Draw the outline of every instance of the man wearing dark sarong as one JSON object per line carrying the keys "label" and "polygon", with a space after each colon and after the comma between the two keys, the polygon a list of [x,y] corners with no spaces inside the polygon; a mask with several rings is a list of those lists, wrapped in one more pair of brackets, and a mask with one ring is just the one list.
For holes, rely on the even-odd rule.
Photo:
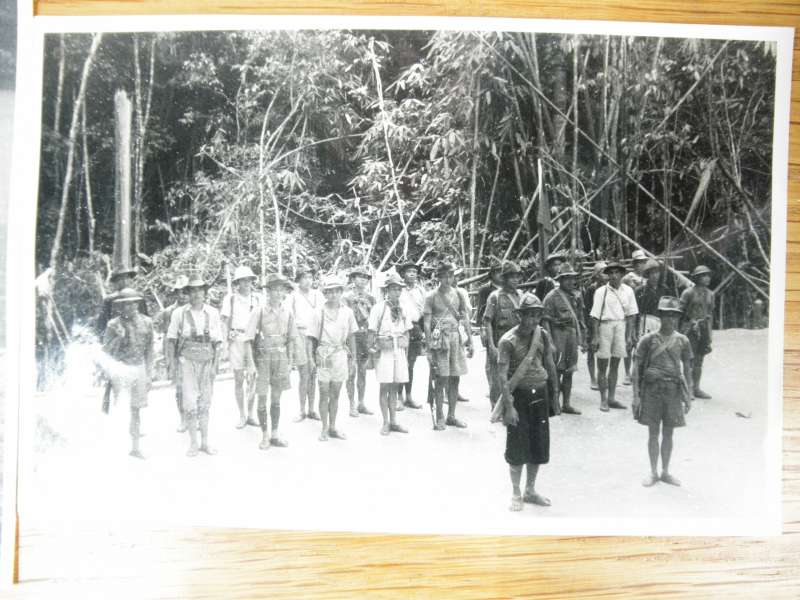
{"label": "man wearing dark sarong", "polygon": [[711,396],[700,388],[700,381],[702,376],[704,357],[711,352],[713,311],[715,304],[714,294],[709,288],[712,272],[709,268],[703,265],[698,265],[692,272],[691,276],[696,285],[683,291],[680,298],[680,305],[683,312],[680,327],[680,331],[689,338],[694,356],[692,374],[694,398],[710,400]]}
{"label": "man wearing dark sarong", "polygon": [[542,323],[552,337],[555,351],[554,359],[559,379],[559,388],[561,399],[561,409],[563,413],[579,415],[580,411],[572,407],[570,402],[573,374],[577,369],[579,349],[585,350],[585,328],[582,318],[584,310],[581,297],[575,293],[578,274],[569,263],[563,263],[557,278],[559,286],[548,293],[543,303],[544,307]]}
{"label": "man wearing dark sarong", "polygon": [[[523,297],[519,306],[520,324],[511,329],[499,341],[498,370],[502,388],[502,397],[492,416],[492,420],[502,419],[507,428],[505,459],[509,467],[512,489],[511,511],[521,511],[525,502],[548,507],[551,500],[536,492],[535,484],[540,464],[549,463],[549,416],[554,413],[551,401],[555,394],[556,378],[552,354],[553,344],[547,331],[539,325],[543,307],[541,302],[535,295],[527,293]],[[520,485],[523,466],[527,466],[526,486],[524,496],[520,489]]]}
{"label": "man wearing dark sarong", "polygon": [[[675,330],[682,312],[677,298],[665,296],[660,299],[658,309],[661,324],[660,331],[647,334],[638,342],[633,361],[633,413],[638,422],[649,428],[648,445],[651,473],[643,482],[644,486],[649,487],[660,481],[676,486],[681,484],[668,470],[673,447],[673,428],[685,426],[685,414],[690,410],[691,400],[690,396],[692,351],[688,338]],[[659,448],[662,464],[662,473],[658,474]],[[659,438],[660,428],[662,436],[660,447]]]}

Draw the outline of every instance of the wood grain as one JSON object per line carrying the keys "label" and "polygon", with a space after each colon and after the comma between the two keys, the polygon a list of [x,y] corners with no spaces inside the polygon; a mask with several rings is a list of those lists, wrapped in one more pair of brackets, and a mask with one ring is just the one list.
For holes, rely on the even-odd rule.
{"label": "wood grain", "polygon": [[[126,531],[111,533],[79,529],[58,534],[22,530],[20,559],[25,562],[28,579],[14,589],[12,597],[193,598],[313,597],[318,598],[380,597],[473,597],[500,598],[538,596],[569,598],[622,597],[702,597],[797,598],[800,588],[800,322],[800,51],[795,40],[789,177],[784,410],[784,536],[769,539],[537,538],[378,536],[226,530]],[[552,0],[546,3],[525,0],[372,2],[218,0],[195,1],[175,0],[39,0],[35,9],[42,15],[176,14],[189,12],[476,16],[592,19],[800,27],[800,5],[794,0],[773,2],[727,1],[681,2],[639,1],[634,8],[626,1]],[[87,556],[62,560],[77,547]]]}

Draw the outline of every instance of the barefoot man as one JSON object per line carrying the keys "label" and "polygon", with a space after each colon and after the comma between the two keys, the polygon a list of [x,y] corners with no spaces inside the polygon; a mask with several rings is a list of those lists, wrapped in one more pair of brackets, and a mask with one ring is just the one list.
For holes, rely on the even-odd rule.
{"label": "barefoot man", "polygon": [[358,325],[358,329],[355,334],[356,352],[356,370],[347,378],[347,392],[350,404],[350,417],[357,417],[361,414],[368,415],[373,414],[364,403],[364,398],[366,383],[366,372],[369,366],[370,356],[368,349],[367,338],[368,320],[370,312],[376,301],[374,297],[367,292],[367,285],[371,279],[371,275],[366,269],[358,267],[352,270],[349,275],[351,285],[342,298],[343,302],[351,309]]}
{"label": "barefoot man", "polygon": [[[196,276],[187,285],[189,304],[173,312],[167,336],[170,343],[173,356],[172,365],[177,365],[180,381],[187,428],[190,440],[190,446],[186,456],[194,457],[198,454],[198,450],[210,455],[216,454],[216,450],[208,442],[209,413],[212,397],[214,380],[218,369],[221,345],[223,341],[222,327],[218,310],[205,303],[208,284]],[[198,428],[201,436],[199,448],[197,438]],[[176,374],[170,373],[175,380]]]}
{"label": "barefoot man", "polygon": [[711,396],[700,388],[700,381],[702,377],[704,357],[711,352],[713,311],[715,305],[714,294],[709,288],[712,272],[709,268],[703,265],[698,265],[690,274],[696,285],[686,289],[682,293],[680,299],[683,316],[680,326],[681,332],[685,334],[691,342],[694,357],[692,377],[694,398],[710,400]]}
{"label": "barefoot man", "polygon": [[330,437],[343,440],[347,437],[336,428],[336,421],[339,397],[342,385],[355,370],[356,343],[354,334],[359,329],[351,309],[341,302],[344,283],[333,274],[323,280],[322,291],[326,301],[314,314],[308,334],[310,347],[307,353],[312,357],[318,373],[319,395],[319,403],[322,425],[319,441],[327,441]]}
{"label": "barefoot man", "polygon": [[[235,290],[224,298],[220,311],[226,339],[228,340],[228,353],[230,365],[234,375],[235,398],[239,412],[239,421],[236,427],[240,430],[247,425],[258,426],[253,414],[255,395],[252,390],[253,380],[246,378],[245,350],[247,343],[244,336],[245,331],[252,314],[262,303],[260,295],[254,292],[253,287],[256,277],[250,268],[246,266],[240,266],[235,270],[232,282]],[[245,397],[247,404],[245,409]]]}
{"label": "barefoot man", "polygon": [[400,301],[404,311],[412,320],[412,329],[409,333],[409,345],[407,353],[408,371],[407,382],[400,386],[397,406],[398,410],[408,407],[414,409],[419,409],[423,406],[413,400],[412,392],[414,369],[417,358],[425,353],[424,325],[423,320],[424,304],[426,293],[418,278],[419,274],[419,266],[411,261],[395,267],[405,284],[400,296]]}
{"label": "barefoot man", "polygon": [[369,346],[375,357],[375,372],[379,387],[379,402],[383,419],[381,435],[387,435],[391,432],[407,433],[407,430],[396,422],[397,395],[408,378],[407,351],[409,344],[409,334],[413,325],[411,320],[404,312],[400,299],[401,292],[405,285],[403,281],[398,275],[390,273],[383,284],[385,299],[377,303],[371,310],[369,320]]}
{"label": "barefoot man", "polygon": [[[673,447],[673,431],[675,427],[685,426],[685,414],[689,412],[691,404],[691,377],[692,349],[688,338],[675,330],[682,314],[678,298],[664,296],[659,301],[658,310],[661,323],[660,331],[646,334],[638,343],[633,361],[633,413],[638,422],[649,428],[648,445],[651,473],[643,482],[644,486],[649,487],[660,481],[677,486],[681,484],[668,470]],[[660,428],[662,436],[660,450],[662,469],[660,478],[658,472],[659,444]]]}
{"label": "barefoot man", "polygon": [[[436,408],[436,420],[435,429],[440,432],[448,426],[464,428],[468,425],[455,417],[460,376],[467,374],[467,359],[472,357],[473,349],[468,310],[469,304],[463,289],[453,287],[454,267],[449,263],[443,263],[436,269],[440,285],[426,296],[424,311],[424,328],[426,337],[431,376],[435,377],[434,397]],[[448,404],[448,413],[446,421],[443,414],[443,398],[446,393]]]}
{"label": "barefoot man", "polygon": [[140,410],[146,406],[153,373],[153,355],[154,333],[151,319],[139,313],[138,306],[143,299],[133,288],[125,288],[116,295],[113,308],[122,313],[108,322],[104,335],[103,350],[117,362],[116,368],[121,372],[112,374],[111,381],[115,395],[118,398],[124,389],[130,394],[130,426],[129,430],[132,442],[131,457],[145,459],[139,448],[140,429],[141,421]]}
{"label": "barefoot man", "polygon": [[[512,488],[511,511],[520,511],[523,507],[523,501],[542,506],[549,506],[551,500],[536,492],[535,486],[539,465],[549,463],[549,418],[552,412],[552,403],[557,383],[552,354],[553,343],[547,331],[538,324],[544,307],[536,295],[528,293],[523,296],[518,309],[521,323],[508,331],[499,341],[498,368],[502,389],[502,398],[498,403],[492,416],[493,421],[502,420],[507,427],[505,459],[509,466]],[[524,497],[520,488],[523,465],[528,467]]]}
{"label": "barefoot man", "polygon": [[[631,254],[633,269],[625,274],[621,282],[629,287],[635,292],[645,285],[647,279],[645,273],[645,269],[649,260],[647,256],[643,250],[637,249]],[[631,357],[627,356],[624,360],[624,365],[625,377],[623,381],[624,385],[631,385],[630,373]],[[634,347],[630,346],[627,350],[632,351]],[[635,344],[637,336],[635,336],[633,341]]]}
{"label": "barefoot man", "polygon": [[310,325],[314,313],[319,310],[325,301],[324,295],[317,289],[312,287],[314,272],[309,268],[301,268],[296,272],[295,281],[298,287],[291,294],[287,302],[291,307],[299,335],[306,344],[297,350],[305,355],[305,360],[300,360],[299,353],[297,366],[299,377],[298,392],[300,411],[294,422],[300,422],[307,418],[319,421],[319,416],[315,409],[316,382],[317,374],[313,364],[312,357],[307,356],[308,340]]}
{"label": "barefoot man", "polygon": [[[167,334],[172,314],[175,310],[187,304],[188,300],[186,293],[185,287],[188,282],[188,278],[183,275],[179,275],[176,279],[173,285],[174,301],[160,312],[158,314],[154,320],[154,324],[163,335],[163,345],[162,350],[168,372],[174,368],[170,363],[173,358],[169,348],[169,343],[167,338]],[[186,426],[182,400],[181,385],[176,380],[175,391],[175,396],[180,422],[176,432],[182,433],[186,432]]]}
{"label": "barefoot man", "polygon": [[[267,281],[267,300],[265,305],[256,308],[251,315],[243,337],[248,342],[245,352],[245,363],[250,371],[257,371],[256,384],[256,391],[258,398],[258,421],[262,431],[262,439],[258,448],[266,451],[270,446],[285,447],[289,444],[279,436],[280,408],[280,401],[282,393],[290,388],[290,368],[293,363],[301,361],[304,368],[306,359],[305,338],[300,338],[294,323],[294,317],[290,307],[284,302],[287,293],[291,288],[290,282],[281,274],[271,274]],[[269,419],[271,421],[268,435],[267,400],[268,393],[270,398]],[[302,352],[297,351],[302,346]]]}

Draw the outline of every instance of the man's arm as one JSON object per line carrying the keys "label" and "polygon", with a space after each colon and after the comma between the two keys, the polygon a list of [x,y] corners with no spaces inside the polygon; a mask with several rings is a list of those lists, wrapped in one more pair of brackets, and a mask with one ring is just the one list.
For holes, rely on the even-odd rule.
{"label": "man's arm", "polygon": [[501,392],[502,398],[498,401],[504,403],[503,421],[505,425],[515,426],[518,422],[519,417],[517,412],[513,405],[513,390],[510,389],[509,380],[510,352],[506,343],[501,341],[500,348],[498,352],[498,375],[501,386]]}

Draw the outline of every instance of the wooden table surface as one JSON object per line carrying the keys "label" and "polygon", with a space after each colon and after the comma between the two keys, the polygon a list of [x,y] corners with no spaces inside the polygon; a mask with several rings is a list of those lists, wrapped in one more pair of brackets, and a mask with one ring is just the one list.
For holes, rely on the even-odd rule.
{"label": "wooden table surface", "polygon": [[[18,598],[253,598],[445,597],[509,598],[536,595],[567,598],[624,597],[699,597],[800,598],[800,193],[800,55],[796,36],[793,66],[793,93],[789,176],[784,411],[784,536],[769,539],[689,538],[562,538],[440,537],[325,534],[230,530],[84,531],[60,534],[22,530],[20,545],[26,579],[10,593]],[[744,1],[668,1],[502,0],[496,2],[427,0],[413,2],[367,1],[360,2],[259,0],[41,0],[35,3],[39,15],[187,13],[191,12],[427,15],[561,18],[800,27],[800,2],[787,0],[764,3]]]}

